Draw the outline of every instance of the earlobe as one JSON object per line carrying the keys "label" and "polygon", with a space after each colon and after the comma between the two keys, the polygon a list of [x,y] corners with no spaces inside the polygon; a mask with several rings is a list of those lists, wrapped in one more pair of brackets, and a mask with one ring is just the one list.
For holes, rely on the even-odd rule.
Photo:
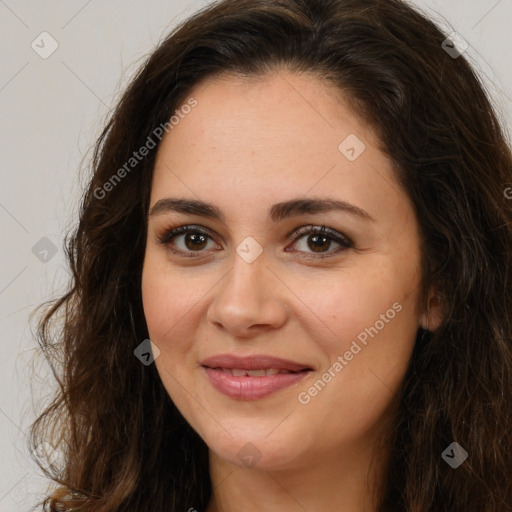
{"label": "earlobe", "polygon": [[442,307],[443,305],[441,297],[434,288],[430,288],[429,295],[426,306],[424,309],[420,319],[420,325],[423,329],[434,332],[442,324],[443,317]]}

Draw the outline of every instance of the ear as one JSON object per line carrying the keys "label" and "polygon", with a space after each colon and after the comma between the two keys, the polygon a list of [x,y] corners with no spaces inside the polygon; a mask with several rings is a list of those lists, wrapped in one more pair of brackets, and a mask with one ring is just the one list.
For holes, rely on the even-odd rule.
{"label": "ear", "polygon": [[443,319],[443,305],[441,297],[434,287],[430,287],[427,303],[420,318],[420,326],[424,329],[430,331],[435,331],[440,325]]}

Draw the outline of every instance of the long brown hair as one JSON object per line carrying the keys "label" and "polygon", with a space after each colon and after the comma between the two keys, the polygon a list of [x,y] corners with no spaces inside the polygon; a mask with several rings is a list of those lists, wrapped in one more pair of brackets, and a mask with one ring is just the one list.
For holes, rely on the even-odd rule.
{"label": "long brown hair", "polygon": [[[82,511],[121,512],[204,510],[211,496],[207,446],[185,421],[165,391],[154,365],[146,367],[134,356],[134,350],[148,335],[141,300],[141,275],[145,246],[149,193],[157,146],[127,171],[126,165],[157,127],[164,126],[200,80],[225,72],[255,76],[279,69],[313,73],[338,86],[350,99],[355,111],[375,128],[384,152],[393,160],[397,179],[414,206],[420,228],[422,248],[423,294],[434,284],[445,307],[443,323],[435,332],[420,329],[399,401],[399,408],[390,439],[392,456],[380,512],[499,511],[512,510],[512,201],[505,192],[512,184],[512,155],[499,123],[479,80],[463,55],[450,54],[442,44],[446,37],[434,24],[401,0],[226,0],[208,6],[175,29],[149,57],[127,89],[98,140],[92,161],[92,177],[82,200],[78,227],[65,241],[72,277],[70,291],[49,305],[39,324],[38,339],[54,370],[61,391],[33,425],[32,442],[34,448],[45,441],[59,446],[64,462],[47,467],[47,473],[59,486],[44,502],[45,510],[58,511],[74,508]],[[467,451],[468,459],[455,470],[440,455],[454,441]],[[124,166],[121,181],[112,178]]]}

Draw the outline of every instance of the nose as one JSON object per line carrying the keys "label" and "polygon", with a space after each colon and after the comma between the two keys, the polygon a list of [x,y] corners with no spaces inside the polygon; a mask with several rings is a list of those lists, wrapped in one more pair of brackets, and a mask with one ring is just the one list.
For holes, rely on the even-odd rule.
{"label": "nose", "polygon": [[207,313],[207,319],[219,328],[232,335],[239,338],[246,338],[258,333],[280,328],[285,324],[288,316],[283,286],[270,269],[263,252],[255,261],[248,263],[236,253],[234,257],[234,264],[215,289],[215,294]]}

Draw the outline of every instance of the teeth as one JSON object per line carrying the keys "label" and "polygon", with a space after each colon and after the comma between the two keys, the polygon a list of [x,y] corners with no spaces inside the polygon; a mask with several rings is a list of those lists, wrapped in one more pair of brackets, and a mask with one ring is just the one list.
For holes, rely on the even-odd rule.
{"label": "teeth", "polygon": [[253,377],[257,377],[270,376],[278,374],[284,374],[293,373],[289,370],[272,368],[255,370],[239,369],[219,368],[215,369],[220,370],[226,373],[237,377],[248,376]]}
{"label": "teeth", "polygon": [[248,376],[255,377],[265,376],[266,375],[266,371],[265,369],[261,369],[259,370],[247,370],[246,372]]}

